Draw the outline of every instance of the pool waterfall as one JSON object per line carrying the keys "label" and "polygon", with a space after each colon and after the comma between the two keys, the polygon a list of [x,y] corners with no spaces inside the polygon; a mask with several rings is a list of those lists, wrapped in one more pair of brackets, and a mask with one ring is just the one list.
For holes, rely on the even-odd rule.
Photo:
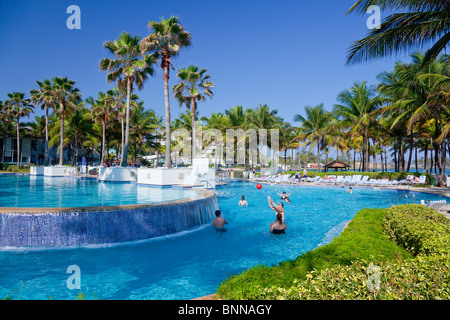
{"label": "pool waterfall", "polygon": [[190,198],[157,203],[115,206],[64,208],[0,208],[0,247],[70,247],[120,243],[148,239],[177,233],[211,222],[218,207],[217,199],[213,192],[205,190],[198,190],[198,195]]}

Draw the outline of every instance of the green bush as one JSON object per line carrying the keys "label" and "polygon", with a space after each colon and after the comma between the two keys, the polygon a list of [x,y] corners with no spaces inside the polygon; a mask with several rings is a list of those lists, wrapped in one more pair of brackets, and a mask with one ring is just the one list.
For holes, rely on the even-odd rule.
{"label": "green bush", "polygon": [[[376,299],[388,300],[425,299],[450,299],[450,221],[434,210],[420,205],[404,205],[382,210],[364,209],[358,213],[343,233],[331,243],[306,254],[289,263],[285,262],[274,268],[259,267],[227,281],[218,290],[219,296],[229,299],[361,299],[369,300]],[[285,272],[295,274],[297,278],[291,279],[290,285],[281,285],[274,281],[270,283],[260,280],[270,275],[282,278]],[[390,255],[383,252],[390,246],[382,241],[383,235],[388,238],[398,253]],[[401,251],[395,245],[402,247],[413,255],[409,258],[403,253],[403,258],[399,258]],[[345,251],[354,250],[347,258],[353,258],[350,263],[345,262]],[[338,257],[330,248],[339,244]],[[308,255],[315,256],[316,261],[310,265]],[[303,272],[294,272],[297,264],[303,267]],[[381,219],[375,220],[372,212],[376,212]],[[380,220],[382,226],[380,231]]]}
{"label": "green bush", "polygon": [[401,261],[405,259],[411,259],[412,255],[401,247],[392,242],[384,232],[383,225],[384,209],[364,209],[359,211],[343,232],[330,243],[305,253],[293,260],[282,261],[278,266],[255,266],[238,275],[226,279],[218,289],[219,297],[226,299],[260,299],[267,288],[275,287],[287,291],[293,284],[301,279],[305,280],[308,274],[314,270],[321,270],[339,265],[351,265],[353,261],[364,260],[377,261]]}
{"label": "green bush", "polygon": [[384,227],[392,240],[403,247],[414,255],[425,254],[423,255],[438,254],[450,254],[450,222],[443,214],[439,213],[433,209],[425,207],[421,205],[403,205],[386,209],[384,221]]}
{"label": "green bush", "polygon": [[375,265],[366,261],[357,261],[348,266],[339,266],[309,273],[304,280],[296,280],[291,287],[286,289],[278,287],[260,288],[256,299],[313,299],[354,300],[358,299],[369,300],[379,299],[384,300],[392,300],[431,299],[435,300],[450,299],[450,260],[448,255],[443,256],[425,256],[403,261],[399,263],[382,262]]}

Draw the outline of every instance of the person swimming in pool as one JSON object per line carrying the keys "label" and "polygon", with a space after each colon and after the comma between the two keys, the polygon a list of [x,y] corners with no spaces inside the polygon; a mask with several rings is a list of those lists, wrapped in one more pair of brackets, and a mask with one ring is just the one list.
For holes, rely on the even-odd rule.
{"label": "person swimming in pool", "polygon": [[277,194],[281,197],[281,200],[283,200],[287,202],[291,202],[291,200],[289,199],[289,195],[290,196],[292,192],[288,194],[284,191],[281,195],[277,190],[275,190]]}
{"label": "person swimming in pool", "polygon": [[281,214],[279,212],[277,215],[277,220],[274,222],[270,224],[270,232],[272,232],[274,234],[280,234],[285,233],[285,231],[287,228],[287,226],[285,222],[283,222],[283,219]]}
{"label": "person swimming in pool", "polygon": [[285,215],[284,206],[282,203],[279,203],[277,206],[271,198],[272,197],[268,196],[268,203],[270,208],[275,211],[276,214],[281,214],[282,216],[282,220],[284,223],[285,219]]}
{"label": "person swimming in pool", "polygon": [[222,216],[221,218],[221,212],[220,210],[216,210],[215,212],[216,218],[213,220],[212,224],[216,229],[216,231],[226,231],[225,227],[224,226],[225,224],[229,224],[228,223]]}
{"label": "person swimming in pool", "polygon": [[248,206],[248,204],[246,200],[245,201],[245,196],[243,195],[242,194],[241,199],[239,202],[239,206]]}

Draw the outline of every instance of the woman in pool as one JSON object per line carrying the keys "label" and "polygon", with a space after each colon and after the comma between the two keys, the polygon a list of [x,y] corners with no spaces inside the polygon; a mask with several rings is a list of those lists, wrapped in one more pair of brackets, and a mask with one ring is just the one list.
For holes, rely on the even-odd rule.
{"label": "woman in pool", "polygon": [[239,202],[239,206],[248,206],[248,204],[246,200],[245,201],[245,196],[243,195],[242,194],[241,199]]}
{"label": "woman in pool", "polygon": [[275,190],[277,194],[281,197],[281,200],[283,200],[287,202],[291,202],[291,200],[289,199],[289,195],[290,196],[292,192],[288,194],[285,193],[287,192],[283,192],[281,195],[277,190]]}
{"label": "woman in pool", "polygon": [[274,234],[280,234],[285,233],[285,231],[287,228],[286,223],[282,221],[282,216],[279,212],[277,215],[277,220],[274,222],[270,224],[270,232],[272,232]]}

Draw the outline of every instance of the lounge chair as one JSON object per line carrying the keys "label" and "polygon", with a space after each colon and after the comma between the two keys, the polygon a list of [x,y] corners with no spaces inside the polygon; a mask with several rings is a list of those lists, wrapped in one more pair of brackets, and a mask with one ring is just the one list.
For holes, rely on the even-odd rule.
{"label": "lounge chair", "polygon": [[409,184],[407,185],[411,184],[414,179],[414,175],[408,175],[407,178],[399,181],[399,184]]}
{"label": "lounge chair", "polygon": [[377,180],[375,183],[375,185],[384,186],[388,186],[390,181],[388,180],[390,179],[380,179],[382,180]]}
{"label": "lounge chair", "polygon": [[344,180],[344,176],[340,175],[341,176],[337,176],[336,180],[334,182],[335,184],[340,183]]}
{"label": "lounge chair", "polygon": [[425,175],[421,175],[419,178],[419,181],[411,181],[412,184],[416,184],[418,183],[425,184],[426,182],[426,177]]}
{"label": "lounge chair", "polygon": [[308,177],[307,176],[306,181],[309,182],[316,182],[320,180],[322,178],[319,176],[317,176],[312,178]]}
{"label": "lounge chair", "polygon": [[346,176],[341,183],[344,184],[351,184],[353,180],[352,176]]}
{"label": "lounge chair", "polygon": [[363,185],[367,183],[369,179],[369,176],[363,176],[360,181],[359,181],[355,184],[359,185]]}
{"label": "lounge chair", "polygon": [[331,175],[326,179],[324,179],[325,184],[326,183],[331,183],[329,184],[336,182],[336,177],[335,175]]}
{"label": "lounge chair", "polygon": [[362,175],[353,175],[351,180],[350,183],[353,184],[357,184],[360,180],[361,182]]}
{"label": "lounge chair", "polygon": [[438,200],[436,201],[429,201],[426,206],[431,208],[437,211],[437,212],[444,213],[440,211],[447,203],[446,200]]}

